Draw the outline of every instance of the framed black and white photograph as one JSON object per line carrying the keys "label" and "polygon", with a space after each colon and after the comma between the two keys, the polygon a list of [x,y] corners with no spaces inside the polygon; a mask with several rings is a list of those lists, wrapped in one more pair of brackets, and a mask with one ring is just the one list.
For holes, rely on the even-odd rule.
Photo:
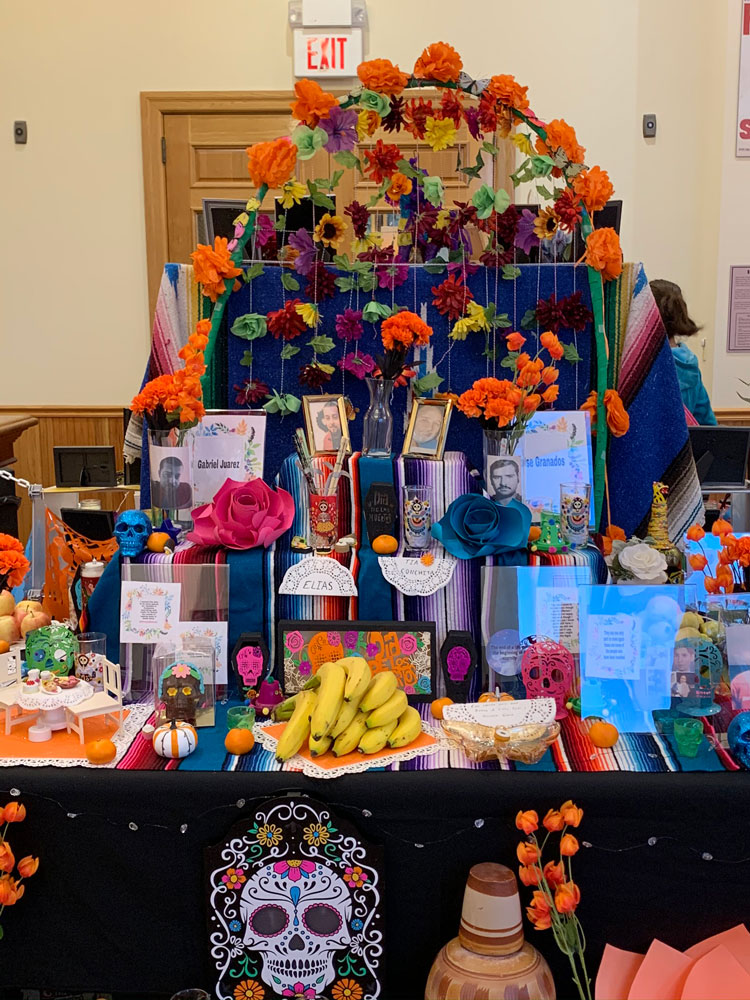
{"label": "framed black and white photograph", "polygon": [[164,447],[151,444],[150,453],[151,495],[151,506],[167,510],[178,510],[192,508],[193,502],[192,469],[190,448],[186,446],[176,447]]}
{"label": "framed black and white photograph", "polygon": [[502,506],[506,506],[513,500],[523,502],[523,461],[520,455],[505,455],[488,455],[486,459],[485,472],[486,489],[491,499]]}
{"label": "framed black and white photograph", "polygon": [[404,442],[403,456],[440,460],[443,456],[453,402],[449,399],[416,399],[414,402]]}
{"label": "framed black and white photograph", "polygon": [[322,395],[320,396],[304,396],[303,400],[306,429],[310,451],[316,455],[336,454],[343,439],[347,443],[347,453],[351,452],[351,447],[345,401],[342,395]]}

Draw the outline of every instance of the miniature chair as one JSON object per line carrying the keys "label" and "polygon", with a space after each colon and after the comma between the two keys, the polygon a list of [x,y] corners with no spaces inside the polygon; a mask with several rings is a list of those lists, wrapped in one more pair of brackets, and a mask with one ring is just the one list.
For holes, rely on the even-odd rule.
{"label": "miniature chair", "polygon": [[72,707],[66,707],[67,732],[73,731],[79,734],[80,743],[84,744],[84,722],[86,718],[101,715],[117,720],[117,731],[123,726],[124,716],[124,710],[122,698],[122,687],[120,666],[105,659],[103,670],[103,691],[97,692],[91,697],[77,705]]}
{"label": "miniature chair", "polygon": [[[0,685],[0,710],[4,709],[5,716],[4,723],[4,731],[5,735],[9,734],[13,726],[36,719],[39,715],[38,711],[25,711],[17,705],[17,698],[21,688],[20,653],[16,653],[13,649],[5,654],[0,654]],[[19,713],[14,719],[11,712],[15,706],[19,709]]]}

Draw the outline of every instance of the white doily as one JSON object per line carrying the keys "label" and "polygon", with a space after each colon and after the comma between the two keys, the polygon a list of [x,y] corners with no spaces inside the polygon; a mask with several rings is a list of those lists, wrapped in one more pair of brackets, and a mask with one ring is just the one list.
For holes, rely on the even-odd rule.
{"label": "white doily", "polygon": [[49,711],[64,707],[74,707],[94,695],[94,688],[87,681],[81,681],[75,687],[61,690],[54,694],[49,694],[39,689],[31,690],[22,684],[18,691],[17,704],[26,711]]}
{"label": "white doily", "polygon": [[[419,747],[408,747],[381,754],[374,759],[362,754],[362,759],[352,763],[341,764],[335,768],[322,767],[314,761],[303,757],[298,754],[291,758],[287,763],[291,765],[290,770],[303,773],[310,778],[331,779],[354,773],[362,773],[374,768],[379,768],[424,756],[430,756],[445,748],[446,744],[442,733],[422,720],[422,730],[435,739],[437,743]],[[255,724],[254,731],[260,745],[270,752],[275,753],[278,739],[265,731],[273,722]]]}
{"label": "white doily", "polygon": [[[63,768],[74,767],[84,767],[104,769],[114,769],[124,756],[154,710],[152,705],[131,705],[124,707],[128,714],[120,730],[111,738],[117,750],[115,758],[106,765],[91,764],[86,757],[74,758],[39,757],[35,758],[0,757],[0,766],[11,767],[21,766],[34,767],[42,767],[51,766]],[[55,733],[44,745],[54,752]]]}
{"label": "white doily", "polygon": [[488,702],[449,705],[444,708],[444,718],[448,720],[476,723],[487,726],[515,726],[533,723],[546,724],[555,720],[557,707],[553,698],[537,698],[510,701]]}

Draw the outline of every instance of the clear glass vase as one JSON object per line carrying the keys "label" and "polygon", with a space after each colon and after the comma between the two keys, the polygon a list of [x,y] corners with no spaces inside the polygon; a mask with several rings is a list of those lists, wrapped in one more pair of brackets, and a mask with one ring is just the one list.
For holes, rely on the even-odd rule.
{"label": "clear glass vase", "polygon": [[523,437],[515,427],[505,427],[500,429],[484,428],[483,435],[484,478],[487,492],[492,499],[505,506],[512,500],[522,501],[524,493],[524,460]]}
{"label": "clear glass vase", "polygon": [[393,417],[390,405],[395,380],[378,378],[366,378],[370,397],[369,406],[364,419],[362,455],[378,458],[390,458],[392,446],[393,428]]}

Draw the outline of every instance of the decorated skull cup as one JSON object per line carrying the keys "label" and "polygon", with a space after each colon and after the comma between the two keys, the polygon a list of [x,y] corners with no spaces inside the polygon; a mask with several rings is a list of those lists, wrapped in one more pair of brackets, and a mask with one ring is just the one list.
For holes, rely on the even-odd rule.
{"label": "decorated skull cup", "polygon": [[152,531],[152,525],[149,517],[144,511],[128,510],[121,513],[117,520],[114,532],[122,556],[133,558],[141,554],[145,547],[149,536]]}
{"label": "decorated skull cup", "polygon": [[79,648],[78,640],[70,629],[58,622],[27,633],[26,642],[26,661],[28,669],[47,670],[59,676],[69,675],[75,664],[75,656]]}
{"label": "decorated skull cup", "polygon": [[159,697],[164,706],[166,719],[170,721],[183,721],[195,724],[198,709],[205,691],[204,680],[199,670],[193,664],[185,662],[174,662],[164,669],[159,680]]}

